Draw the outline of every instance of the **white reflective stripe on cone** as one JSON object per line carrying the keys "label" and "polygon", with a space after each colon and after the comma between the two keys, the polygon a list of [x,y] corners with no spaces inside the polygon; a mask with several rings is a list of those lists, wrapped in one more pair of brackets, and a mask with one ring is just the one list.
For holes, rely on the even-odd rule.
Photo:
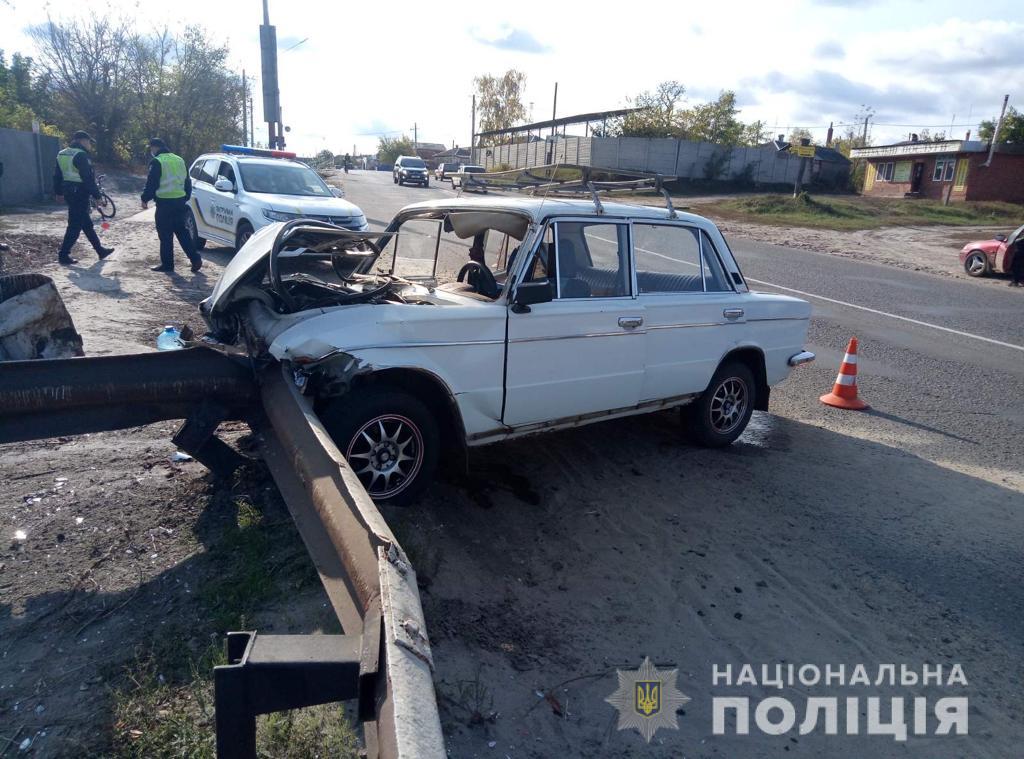
{"label": "white reflective stripe on cone", "polygon": [[844,385],[849,386],[856,384],[856,376],[854,375],[839,374],[836,381],[836,384]]}
{"label": "white reflective stripe on cone", "polygon": [[852,364],[856,364],[857,362],[856,358],[856,354],[846,353],[844,358],[843,363]]}

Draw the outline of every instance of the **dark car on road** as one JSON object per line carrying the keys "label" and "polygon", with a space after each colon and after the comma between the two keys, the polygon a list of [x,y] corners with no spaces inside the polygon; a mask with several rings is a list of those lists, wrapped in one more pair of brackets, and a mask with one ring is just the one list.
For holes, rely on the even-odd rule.
{"label": "dark car on road", "polygon": [[425,187],[429,186],[429,170],[422,158],[414,156],[400,156],[396,161],[392,170],[394,183],[401,185],[408,183],[420,184]]}

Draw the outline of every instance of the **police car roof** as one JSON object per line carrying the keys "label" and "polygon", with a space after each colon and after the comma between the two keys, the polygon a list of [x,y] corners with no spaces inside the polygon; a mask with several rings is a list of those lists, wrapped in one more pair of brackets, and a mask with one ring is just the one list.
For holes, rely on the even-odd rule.
{"label": "police car roof", "polygon": [[307,166],[306,164],[295,159],[260,156],[255,156],[225,152],[219,152],[200,155],[196,160],[204,160],[212,158],[227,159],[231,159],[247,163],[273,165],[278,165],[282,163],[296,164],[302,166]]}

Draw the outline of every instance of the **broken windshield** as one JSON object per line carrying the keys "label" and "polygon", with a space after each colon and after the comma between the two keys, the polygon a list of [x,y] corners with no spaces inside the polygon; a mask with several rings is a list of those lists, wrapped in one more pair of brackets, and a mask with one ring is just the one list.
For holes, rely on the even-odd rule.
{"label": "broken windshield", "polygon": [[528,228],[527,220],[515,214],[487,211],[447,212],[440,218],[413,218],[405,221],[387,243],[377,263],[378,270],[405,278],[431,280],[438,285],[455,283],[459,273],[467,263],[474,261],[484,264],[501,284],[504,280],[504,276],[514,261],[514,256]]}

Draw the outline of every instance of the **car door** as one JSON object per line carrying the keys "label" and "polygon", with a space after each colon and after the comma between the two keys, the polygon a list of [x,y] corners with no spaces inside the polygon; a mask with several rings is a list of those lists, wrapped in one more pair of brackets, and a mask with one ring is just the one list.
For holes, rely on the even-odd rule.
{"label": "car door", "polygon": [[742,295],[733,289],[718,255],[707,234],[697,227],[680,223],[633,220],[632,235],[638,298],[644,310],[646,335],[645,370],[641,401],[660,400],[704,391],[710,381],[722,356],[741,339],[745,317]]}
{"label": "car door", "polygon": [[[203,235],[234,241],[234,223],[235,207],[232,194],[219,191],[214,188],[215,181],[223,173],[222,166],[227,165],[221,158],[211,158],[206,160],[197,178],[193,175],[193,194],[198,212],[197,221],[202,229]],[[231,198],[230,203],[224,200],[225,195]]]}
{"label": "car door", "polygon": [[512,427],[565,419],[636,406],[643,385],[644,313],[633,293],[628,221],[562,218],[551,223],[520,277],[524,281],[549,280],[553,289],[553,301],[530,306],[528,312],[509,311],[504,423]]}
{"label": "car door", "polygon": [[211,186],[211,211],[213,215],[213,220],[218,230],[230,239],[234,240],[239,218],[239,207],[238,194],[239,190],[238,179],[232,165],[228,162],[221,160],[215,170],[215,180],[226,179],[232,184],[232,190],[219,190]]}

